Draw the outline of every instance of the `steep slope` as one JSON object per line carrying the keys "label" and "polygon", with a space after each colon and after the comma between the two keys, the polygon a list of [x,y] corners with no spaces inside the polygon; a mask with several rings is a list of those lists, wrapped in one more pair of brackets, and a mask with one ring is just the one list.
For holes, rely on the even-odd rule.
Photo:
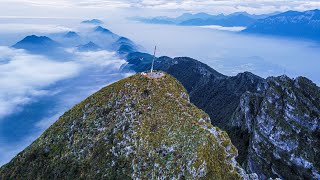
{"label": "steep slope", "polygon": [[242,94],[248,91],[253,92],[258,92],[262,90],[265,84],[265,80],[251,73],[247,72],[241,73],[236,76],[231,77],[225,76],[212,69],[212,68],[198,61],[191,58],[182,57],[180,58],[174,58],[170,65],[169,64],[170,58],[159,58],[156,62],[156,69],[162,69],[175,77],[182,83],[189,93],[191,102],[204,111],[209,114],[213,125],[217,126],[227,131],[232,141],[239,151],[239,155],[237,159],[240,164],[246,159],[249,140],[248,138],[249,134],[236,127],[231,126],[227,123],[239,104]]}
{"label": "steep slope", "polygon": [[[216,71],[207,65],[200,62],[194,59],[186,57],[171,58],[169,57],[160,57],[155,60],[155,69],[164,71],[172,75],[180,81],[189,93],[191,102],[201,109],[208,113],[212,119],[212,123],[221,127],[227,129],[224,122],[230,119],[232,114],[236,109],[239,103],[241,95],[247,91],[256,92],[264,87],[265,80],[251,73],[247,72],[241,73],[233,77],[226,76]],[[128,63],[128,67],[140,72],[149,70],[151,66],[152,58],[150,54],[134,52],[136,53],[130,53],[127,57]]]}
{"label": "steep slope", "polygon": [[96,32],[109,35],[113,35],[115,34],[108,29],[101,26],[97,26],[94,31],[95,32]]}
{"label": "steep slope", "polygon": [[[149,70],[150,70],[153,58],[153,56],[147,53],[135,52],[131,53],[129,53],[126,57],[128,64],[123,67],[124,70],[133,70],[137,72],[143,72]],[[163,63],[161,63],[159,64],[163,65]],[[156,69],[160,70],[160,68],[158,68]],[[168,63],[171,65],[171,62]],[[163,70],[162,68],[161,70]]]}
{"label": "steep slope", "polygon": [[258,173],[261,178],[265,179],[269,177],[279,177],[285,179],[320,179],[320,106],[320,88],[307,79],[302,77],[293,80],[285,76],[267,78],[266,90],[262,93],[245,93],[241,98],[240,104],[233,116],[230,122],[230,126],[241,128],[241,130],[249,132],[250,136],[248,154],[245,163],[248,171]]}
{"label": "steep slope", "polygon": [[0,169],[0,179],[7,179],[120,179],[155,179],[159,178],[168,179],[176,178],[181,179],[197,179],[201,177],[207,179],[234,179],[249,178],[242,169],[238,167],[235,158],[237,151],[231,142],[226,133],[211,125],[208,115],[191,104],[186,91],[178,81],[167,74],[160,79],[149,79],[141,75],[137,75],[127,78],[102,89],[67,112],[31,145],[15,157],[11,162]]}
{"label": "steep slope", "polygon": [[242,32],[250,33],[254,33],[270,35],[276,35],[289,37],[300,38],[315,40],[320,40],[320,10],[309,10],[311,11],[300,12],[294,11],[290,11],[273,16],[263,19],[259,20],[255,23],[247,28]]}
{"label": "steep slope", "polygon": [[134,42],[129,39],[125,37],[120,37],[114,44],[114,48],[117,49],[117,53],[120,55],[126,55],[133,52],[136,52],[138,48],[137,49],[137,45]]}
{"label": "steep slope", "polygon": [[[285,179],[298,179],[309,178],[319,179],[317,171],[319,172],[319,160],[315,155],[319,150],[319,123],[320,119],[319,114],[320,109],[319,88],[310,81],[305,78],[298,78],[294,81],[288,78],[282,81],[278,78],[269,78],[266,80],[248,72],[241,73],[233,77],[224,76],[206,65],[198,61],[191,58],[183,57],[177,58],[161,57],[156,59],[155,64],[155,69],[160,69],[169,73],[179,80],[187,90],[190,95],[191,102],[201,109],[208,113],[212,121],[212,124],[228,132],[233,144],[237,147],[239,154],[236,160],[250,171],[248,172],[257,172],[262,179],[269,177],[285,177]],[[298,151],[294,150],[280,155],[273,155],[274,144],[280,143],[284,144],[281,139],[271,140],[262,139],[264,145],[260,148],[259,153],[255,153],[252,149],[257,149],[253,141],[260,142],[254,139],[255,131],[251,129],[255,126],[258,132],[260,128],[266,128],[260,120],[265,117],[256,116],[262,109],[261,105],[262,99],[269,100],[273,103],[268,103],[268,107],[263,107],[264,111],[277,111],[272,115],[273,121],[282,122],[274,125],[274,129],[280,128],[286,128],[283,117],[286,110],[284,107],[291,107],[296,111],[307,112],[306,117],[289,112],[286,116],[291,117],[290,121],[295,119],[306,126],[305,130],[295,133],[291,133],[295,131],[291,126],[288,131],[283,131],[280,137],[291,136],[298,138],[295,143],[299,142]],[[152,56],[144,53],[133,53],[128,56],[128,66],[137,70],[149,69]],[[278,89],[280,95],[274,96],[267,94],[273,89]],[[309,144],[299,143],[304,139],[310,140]],[[313,167],[302,168],[304,163]],[[300,98],[286,99],[294,95]],[[284,103],[282,106],[277,105],[276,101]],[[268,123],[270,119],[265,119],[264,124]],[[301,155],[304,158],[294,158]],[[286,89],[295,89],[288,91]],[[265,138],[269,137],[264,134]]]}
{"label": "steep slope", "polygon": [[91,36],[89,36],[91,41],[98,45],[100,48],[111,51],[115,51],[122,58],[123,58],[130,53],[138,51],[139,47],[139,46],[134,43],[133,41],[128,38],[114,33],[110,30],[106,28],[101,26],[98,26],[93,29]]}
{"label": "steep slope", "polygon": [[[186,57],[173,58],[165,57],[156,58],[155,65],[155,69],[164,71],[172,75],[180,81],[189,93],[191,102],[204,111],[209,114],[213,125],[217,126],[227,131],[232,141],[239,151],[239,156],[237,157],[237,161],[242,164],[247,157],[247,149],[249,145],[249,133],[227,123],[231,118],[233,113],[238,107],[241,97],[246,91],[255,92],[261,91],[265,85],[265,80],[249,72],[241,73],[233,77],[229,77],[221,74],[210,67],[194,59]],[[137,71],[145,71],[151,68],[152,56],[148,54],[136,52],[129,54],[127,58],[129,63],[127,66]]]}

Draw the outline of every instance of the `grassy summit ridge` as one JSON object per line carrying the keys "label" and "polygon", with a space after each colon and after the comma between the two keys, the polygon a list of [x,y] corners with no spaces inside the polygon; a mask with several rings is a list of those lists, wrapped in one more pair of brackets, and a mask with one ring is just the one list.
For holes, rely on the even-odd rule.
{"label": "grassy summit ridge", "polygon": [[170,179],[242,179],[245,175],[242,169],[238,167],[235,158],[237,151],[224,131],[212,126],[208,115],[190,103],[186,90],[176,79],[167,74],[164,78],[152,80],[138,74],[105,87],[78,104],[62,116],[31,145],[19,154],[9,163],[0,169],[0,179],[155,179],[159,178]]}

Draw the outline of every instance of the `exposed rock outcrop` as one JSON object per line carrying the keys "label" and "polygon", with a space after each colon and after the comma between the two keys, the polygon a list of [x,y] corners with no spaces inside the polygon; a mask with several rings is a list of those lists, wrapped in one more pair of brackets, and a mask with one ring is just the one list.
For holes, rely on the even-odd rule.
{"label": "exposed rock outcrop", "polygon": [[320,179],[320,155],[320,88],[306,78],[300,77],[293,80],[284,75],[279,77],[271,77],[267,79],[267,83],[265,89],[262,93],[252,93],[248,92],[242,95],[239,105],[230,122],[229,126],[241,128],[242,131],[249,133],[249,145],[247,157],[244,165],[248,171],[258,173],[261,178],[265,179],[269,177],[277,177],[285,179]]}

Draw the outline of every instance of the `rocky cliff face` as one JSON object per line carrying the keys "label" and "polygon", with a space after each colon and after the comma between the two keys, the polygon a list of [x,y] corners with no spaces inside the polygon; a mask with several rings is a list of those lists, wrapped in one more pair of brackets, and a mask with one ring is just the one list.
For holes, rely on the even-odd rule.
{"label": "rocky cliff face", "polygon": [[189,102],[187,92],[180,83],[169,75],[158,79],[152,80],[140,75],[135,75],[104,88],[91,96],[67,112],[31,145],[18,155],[9,163],[0,169],[0,179],[197,179],[201,178],[208,179],[244,179],[255,178],[245,174],[234,159],[238,153],[225,132],[211,125],[209,116]]}
{"label": "rocky cliff face", "polygon": [[285,76],[268,78],[265,90],[261,93],[252,93],[248,92],[242,95],[239,105],[230,122],[229,126],[241,128],[242,131],[250,134],[249,139],[248,154],[243,166],[250,172],[258,173],[263,180],[269,177],[279,177],[285,179],[320,179],[320,155],[320,88],[307,79],[302,77],[293,80]]}

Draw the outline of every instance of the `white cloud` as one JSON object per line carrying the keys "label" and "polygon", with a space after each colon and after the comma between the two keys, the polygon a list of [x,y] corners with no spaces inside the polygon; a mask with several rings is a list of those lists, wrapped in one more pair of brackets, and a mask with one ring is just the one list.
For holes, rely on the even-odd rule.
{"label": "white cloud", "polygon": [[[128,23],[123,25],[115,25],[112,27],[115,31],[125,35],[144,47],[151,53],[152,47],[156,44],[158,48],[157,51],[158,56],[167,56],[171,57],[182,56],[191,57],[201,61],[207,64],[216,70],[227,75],[234,75],[235,69],[239,72],[245,71],[249,71],[263,77],[281,75],[285,71],[290,77],[305,76],[309,78],[318,84],[320,83],[319,72],[319,46],[313,42],[301,41],[277,37],[246,35],[246,34],[221,31],[205,28],[164,25],[137,23]],[[304,63],[307,58],[308,63]],[[268,71],[270,68],[274,72]]]}
{"label": "white cloud", "polygon": [[[145,15],[146,11],[150,15],[154,15],[161,14],[161,12],[171,13],[175,15],[185,11],[192,12],[205,12],[214,14],[219,13],[229,13],[243,11],[258,14],[268,13],[276,11],[299,10],[304,10],[320,8],[320,1],[316,0],[120,0],[116,1],[112,0],[58,0],[54,1],[48,0],[1,0],[0,5],[3,7],[2,16],[11,15],[29,16],[37,14],[38,17],[57,16],[63,16],[70,17],[70,15],[77,17],[81,16],[82,17],[93,15],[102,17],[107,16],[114,15],[115,10],[123,9],[126,16],[131,12],[134,11],[141,15]],[[13,15],[12,12],[16,12]],[[117,16],[113,16],[114,19]]]}
{"label": "white cloud", "polygon": [[[1,139],[6,137],[0,137],[0,162],[0,166],[6,163],[18,153],[33,142],[40,134],[57,120],[63,113],[82,100],[103,87],[115,81],[128,76],[132,74],[122,73],[118,69],[127,61],[117,58],[115,52],[102,51],[92,52],[80,52],[74,49],[66,50],[73,55],[73,61],[67,62],[58,62],[39,56],[27,54],[25,51],[12,49],[7,47],[0,47],[0,83],[2,86],[0,89],[0,118],[10,114],[26,103],[30,103],[34,99],[40,96],[47,95],[56,95],[53,97],[56,105],[50,105],[50,112],[44,112],[48,113],[47,117],[39,117],[39,119],[33,126],[33,133],[25,137],[20,141],[9,143]],[[44,90],[46,86],[70,77],[73,77],[65,84],[57,86],[54,90],[50,89]]]}
{"label": "white cloud", "polygon": [[78,74],[81,70],[84,71],[87,69],[95,69],[93,70],[103,69],[105,73],[113,73],[118,72],[119,68],[127,61],[117,58],[115,52],[104,51],[90,52],[80,52],[70,48],[68,51],[73,54],[74,61],[64,62],[59,62],[51,60],[43,56],[35,55],[31,55],[22,50],[17,50],[2,46],[0,46],[0,82],[1,86],[0,93],[0,119],[6,115],[10,114],[18,107],[32,101],[33,97],[42,96],[52,92],[43,89],[46,87],[60,80],[72,77]]}
{"label": "white cloud", "polygon": [[80,66],[73,62],[58,62],[50,60],[42,56],[31,55],[21,50],[17,50],[6,47],[0,47],[0,82],[1,86],[0,93],[0,118],[11,113],[15,110],[17,106],[30,102],[32,97],[40,96],[45,95],[50,92],[43,90],[43,88],[60,80],[76,75],[80,68]]}
{"label": "white cloud", "polygon": [[219,30],[226,31],[237,32],[241,31],[245,29],[245,27],[226,27],[215,25],[210,25],[206,26],[199,26],[199,28],[205,28]]}
{"label": "white cloud", "polygon": [[16,33],[26,32],[30,32],[34,33],[36,32],[43,33],[56,33],[61,32],[72,31],[72,29],[64,26],[47,24],[36,24],[18,23],[0,23],[0,32],[1,32],[5,33],[14,31]]}
{"label": "white cloud", "polygon": [[149,8],[158,9],[178,9],[186,11],[198,12],[200,11],[204,12],[219,13],[230,13],[234,12],[245,11],[258,14],[264,13],[268,13],[276,11],[299,10],[304,10],[316,8],[320,8],[320,2],[317,0],[308,0],[304,1],[298,0],[289,0],[291,1],[285,0],[191,0],[177,1],[179,0],[174,1],[162,0],[158,1],[154,0],[153,1],[147,0],[142,0],[138,3],[132,4],[133,7]]}
{"label": "white cloud", "polygon": [[108,67],[108,69],[112,71],[117,70],[119,69],[121,65],[122,65],[127,62],[126,61],[118,58],[115,52],[110,52],[105,50],[97,51],[80,52],[75,49],[68,49],[67,51],[73,54],[74,54],[75,58],[79,62],[88,66],[93,65],[95,66],[98,65],[102,67]]}

